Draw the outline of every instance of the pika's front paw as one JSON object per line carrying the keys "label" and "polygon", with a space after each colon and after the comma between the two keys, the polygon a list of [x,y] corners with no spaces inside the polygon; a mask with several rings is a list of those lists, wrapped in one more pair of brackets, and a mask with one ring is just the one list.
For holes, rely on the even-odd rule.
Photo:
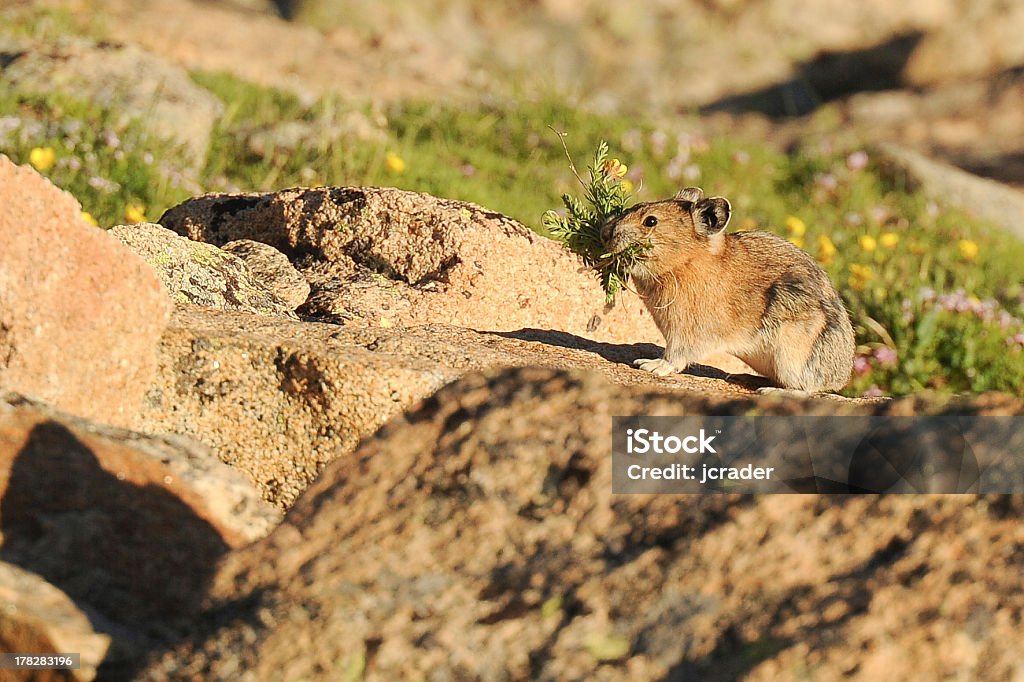
{"label": "pika's front paw", "polygon": [[660,358],[658,359],[636,359],[633,364],[637,367],[645,371],[650,372],[658,376],[668,376],[679,371],[679,368],[666,360]]}

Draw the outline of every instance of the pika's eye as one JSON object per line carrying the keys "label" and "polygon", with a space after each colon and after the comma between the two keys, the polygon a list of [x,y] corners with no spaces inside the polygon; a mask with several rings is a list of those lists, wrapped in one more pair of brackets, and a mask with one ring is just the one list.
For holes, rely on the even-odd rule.
{"label": "pika's eye", "polygon": [[653,215],[649,215],[644,219],[643,224],[646,227],[653,227],[657,225],[658,221],[657,217]]}

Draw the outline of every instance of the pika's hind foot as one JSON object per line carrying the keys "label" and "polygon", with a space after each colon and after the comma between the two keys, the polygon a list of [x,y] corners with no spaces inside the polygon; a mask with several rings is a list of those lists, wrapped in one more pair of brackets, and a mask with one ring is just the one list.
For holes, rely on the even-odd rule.
{"label": "pika's hind foot", "polygon": [[656,359],[636,359],[633,364],[640,369],[662,377],[671,375],[681,371],[674,364],[662,358]]}
{"label": "pika's hind foot", "polygon": [[772,395],[787,398],[802,399],[810,397],[815,394],[804,390],[775,387],[763,387],[756,390],[759,395]]}

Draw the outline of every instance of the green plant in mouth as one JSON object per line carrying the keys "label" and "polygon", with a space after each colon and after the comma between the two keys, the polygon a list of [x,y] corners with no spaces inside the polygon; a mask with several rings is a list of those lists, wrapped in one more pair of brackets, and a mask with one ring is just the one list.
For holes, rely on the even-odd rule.
{"label": "green plant in mouth", "polygon": [[602,139],[589,168],[589,183],[581,179],[567,151],[571,169],[585,190],[584,200],[566,193],[561,196],[567,213],[563,215],[555,211],[547,211],[543,217],[543,224],[551,236],[582,257],[585,263],[597,271],[608,302],[612,303],[617,295],[628,283],[629,274],[638,260],[642,259],[651,246],[648,242],[634,243],[615,253],[607,253],[601,234],[602,227],[624,213],[628,207],[631,183],[624,179],[628,168],[617,159],[609,157],[609,145]]}

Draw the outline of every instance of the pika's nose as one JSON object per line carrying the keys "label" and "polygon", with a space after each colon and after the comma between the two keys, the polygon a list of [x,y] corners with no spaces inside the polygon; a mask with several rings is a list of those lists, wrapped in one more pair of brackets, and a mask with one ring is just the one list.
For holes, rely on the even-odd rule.
{"label": "pika's nose", "polygon": [[610,247],[614,234],[614,227],[615,225],[613,221],[607,221],[602,226],[600,230],[600,235],[602,243],[605,247]]}

